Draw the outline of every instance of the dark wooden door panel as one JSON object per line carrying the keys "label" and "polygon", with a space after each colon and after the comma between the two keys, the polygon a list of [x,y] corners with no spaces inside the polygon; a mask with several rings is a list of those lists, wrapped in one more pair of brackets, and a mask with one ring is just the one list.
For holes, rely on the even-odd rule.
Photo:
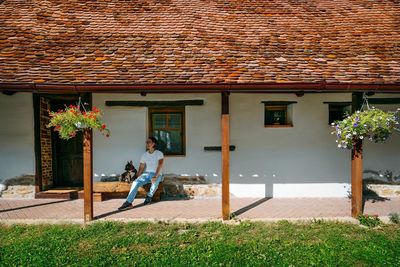
{"label": "dark wooden door panel", "polygon": [[62,140],[57,136],[55,137],[56,145],[56,167],[57,171],[56,184],[58,186],[83,186],[83,160],[82,137],[82,133],[78,133],[75,138],[68,140]]}

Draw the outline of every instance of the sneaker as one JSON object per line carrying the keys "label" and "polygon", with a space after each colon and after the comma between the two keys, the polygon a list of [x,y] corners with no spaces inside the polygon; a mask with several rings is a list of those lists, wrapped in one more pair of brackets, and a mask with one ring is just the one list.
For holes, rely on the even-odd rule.
{"label": "sneaker", "polygon": [[122,204],[122,206],[117,209],[120,211],[126,210],[132,208],[132,204],[126,201]]}
{"label": "sneaker", "polygon": [[144,202],[142,203],[145,205],[150,204],[152,201],[152,197],[147,196]]}

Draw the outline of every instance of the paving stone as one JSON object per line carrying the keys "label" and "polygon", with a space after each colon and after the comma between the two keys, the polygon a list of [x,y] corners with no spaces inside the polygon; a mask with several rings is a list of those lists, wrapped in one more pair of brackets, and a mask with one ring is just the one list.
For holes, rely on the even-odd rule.
{"label": "paving stone", "polygon": [[[232,198],[231,203],[231,212],[235,212],[237,219],[255,220],[323,218],[345,218],[350,219],[351,213],[351,201],[347,198],[273,198],[269,199],[245,198]],[[120,213],[117,209],[122,203],[124,199],[115,199],[94,203],[94,214],[98,219],[115,220],[221,220],[221,199],[215,198],[211,199],[199,199],[162,201],[146,206],[142,205],[143,199],[134,200],[134,208]],[[75,222],[83,219],[83,200],[34,199],[28,200],[8,200],[0,199],[0,223],[15,220],[51,220],[56,222],[58,220]],[[381,201],[367,201],[365,207],[365,214],[385,216],[395,212],[400,213],[400,198],[393,198]]]}

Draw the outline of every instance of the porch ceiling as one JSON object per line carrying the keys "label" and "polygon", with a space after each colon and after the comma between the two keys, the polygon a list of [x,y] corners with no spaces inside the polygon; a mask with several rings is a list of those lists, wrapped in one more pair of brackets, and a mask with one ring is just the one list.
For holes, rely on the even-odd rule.
{"label": "porch ceiling", "polygon": [[245,84],[262,84],[251,88],[259,86],[270,89],[284,89],[295,86],[285,83],[309,83],[318,88],[324,85],[327,90],[330,84],[395,84],[400,82],[400,25],[399,21],[400,5],[395,1],[333,1],[329,0],[313,1],[248,1],[202,1],[196,0],[90,1],[0,1],[0,83],[71,84],[93,83],[98,84],[116,84],[151,87],[157,85],[175,86],[188,85],[192,88],[203,88],[204,84],[232,90],[246,90]]}

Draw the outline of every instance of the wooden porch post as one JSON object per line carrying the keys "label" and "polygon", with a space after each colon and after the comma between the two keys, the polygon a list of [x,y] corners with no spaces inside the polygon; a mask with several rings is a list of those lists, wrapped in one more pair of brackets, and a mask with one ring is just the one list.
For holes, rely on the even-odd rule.
{"label": "wooden porch post", "polygon": [[[351,215],[355,218],[362,214],[362,207],[363,197],[362,192],[363,188],[362,183],[363,165],[362,150],[362,140],[359,140],[356,144],[351,153],[351,173],[352,179],[351,177],[352,208]],[[352,93],[352,111],[353,113],[360,109],[362,105],[363,97],[362,93]]]}
{"label": "wooden porch post", "polygon": [[83,141],[83,151],[84,185],[84,221],[87,222],[93,220],[93,182],[92,175],[93,171],[92,142],[92,129],[85,129],[83,133],[84,136]]}
{"label": "wooden porch post", "polygon": [[230,127],[229,102],[229,93],[222,93],[221,97],[222,99],[222,110],[221,121],[222,139],[221,137],[222,144],[221,148],[222,168],[222,216],[223,220],[230,220],[230,201],[229,194],[230,196],[229,186],[230,182],[229,181],[229,176],[230,154],[229,147],[230,139],[229,141]]}

